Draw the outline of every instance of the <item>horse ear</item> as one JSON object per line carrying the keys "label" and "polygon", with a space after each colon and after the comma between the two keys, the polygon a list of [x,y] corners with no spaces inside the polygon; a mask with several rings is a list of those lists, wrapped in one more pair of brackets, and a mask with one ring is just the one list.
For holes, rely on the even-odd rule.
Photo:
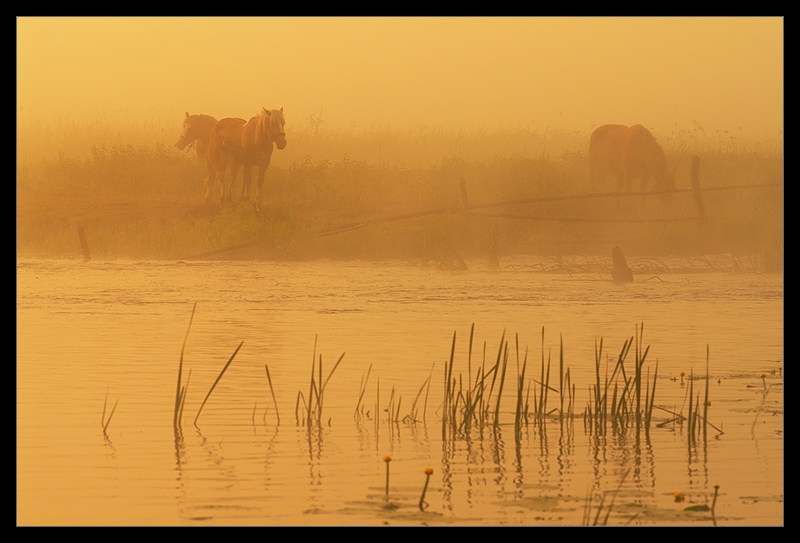
{"label": "horse ear", "polygon": [[189,116],[190,116],[188,112],[189,111],[185,112],[186,114],[187,119]]}
{"label": "horse ear", "polygon": [[280,112],[283,113],[283,107],[281,107]]}

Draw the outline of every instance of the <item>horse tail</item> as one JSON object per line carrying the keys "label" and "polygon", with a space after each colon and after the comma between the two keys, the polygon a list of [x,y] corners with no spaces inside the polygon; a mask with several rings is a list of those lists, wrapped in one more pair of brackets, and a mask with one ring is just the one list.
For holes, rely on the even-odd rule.
{"label": "horse tail", "polygon": [[235,153],[240,155],[244,153],[244,150],[240,143],[234,140],[233,138],[225,137],[222,141],[222,145],[227,149],[232,151]]}

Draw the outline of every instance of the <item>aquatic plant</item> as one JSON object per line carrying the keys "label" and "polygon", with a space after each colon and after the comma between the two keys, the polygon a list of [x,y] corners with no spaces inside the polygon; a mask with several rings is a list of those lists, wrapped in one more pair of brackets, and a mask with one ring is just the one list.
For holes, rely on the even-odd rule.
{"label": "aquatic plant", "polygon": [[425,497],[428,486],[429,485],[430,477],[433,473],[433,469],[429,467],[424,469],[424,473],[426,474],[426,478],[420,499],[418,504],[420,511],[424,511],[428,506],[427,502],[425,502]]}
{"label": "aquatic plant", "polygon": [[[590,389],[590,401],[585,410],[585,427],[597,435],[605,435],[609,420],[613,427],[619,430],[634,428],[638,431],[649,431],[654,406],[658,367],[657,361],[652,389],[649,385],[649,369],[643,382],[643,367],[650,347],[642,349],[642,343],[644,323],[636,328],[636,335],[625,341],[610,376],[601,380],[601,367],[603,340],[595,347],[595,383]],[[625,367],[625,362],[632,346],[634,346],[634,373],[628,378]],[[644,399],[642,392],[644,385]]]}
{"label": "aquatic plant", "polygon": [[243,344],[243,340],[235,350],[221,371],[217,378],[212,385],[202,403],[194,420],[195,428],[197,425],[197,421],[208,399],[215,388],[228,368]]}
{"label": "aquatic plant", "polygon": [[359,388],[359,395],[357,404],[354,413],[354,418],[356,418],[360,415],[363,415],[363,410],[362,401],[367,388],[367,384],[372,367],[371,363],[365,377],[362,378]]}
{"label": "aquatic plant", "polygon": [[295,413],[296,420],[300,423],[299,412],[300,401],[302,400],[304,405],[305,415],[304,421],[306,425],[310,427],[313,423],[321,424],[325,389],[333,374],[338,367],[346,353],[341,355],[329,373],[326,379],[323,382],[323,361],[322,354],[319,355],[319,362],[317,363],[316,358],[317,336],[315,335],[314,349],[312,357],[311,377],[309,385],[308,399],[307,403],[302,391],[298,391]]}
{"label": "aquatic plant", "polygon": [[389,490],[389,486],[390,474],[389,465],[392,459],[389,455],[383,456],[383,460],[386,465],[386,475],[385,496],[388,501]]}
{"label": "aquatic plant", "polygon": [[108,394],[108,389],[105,397],[103,411],[101,419],[101,427],[102,425],[104,436],[106,433],[106,431],[116,409],[119,400],[116,401],[107,420],[105,419],[105,415],[107,406]]}
{"label": "aquatic plant", "polygon": [[184,354],[189,333],[195,312],[197,304],[195,301],[191,314],[189,323],[182,347],[179,362],[179,368],[177,380],[177,385],[174,410],[173,427],[176,434],[181,431],[181,417],[186,395],[186,388],[189,384],[187,379],[187,385],[182,385],[182,377]]}
{"label": "aquatic plant", "polygon": [[766,373],[761,373],[759,377],[761,379],[763,386],[762,400],[756,413],[753,423],[751,427],[751,434],[755,435],[754,434],[756,424],[766,402],[767,396],[771,388],[771,385],[768,387],[766,383]]}
{"label": "aquatic plant", "polygon": [[275,394],[267,364],[265,364],[265,368],[272,397],[274,406],[276,411],[277,424],[280,425],[280,419],[277,402]]}

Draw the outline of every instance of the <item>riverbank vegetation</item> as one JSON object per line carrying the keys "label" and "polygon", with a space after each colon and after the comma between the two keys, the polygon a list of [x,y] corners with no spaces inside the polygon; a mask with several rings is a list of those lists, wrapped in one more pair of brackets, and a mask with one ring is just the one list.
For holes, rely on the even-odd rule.
{"label": "riverbank vegetation", "polygon": [[[181,152],[174,147],[180,125],[157,120],[148,124],[54,120],[51,124],[20,122],[18,130],[17,178],[17,253],[24,256],[81,257],[76,229],[83,226],[94,258],[270,258],[281,259],[352,258],[373,259],[397,258],[457,267],[470,258],[485,258],[498,265],[505,254],[570,255],[607,255],[615,244],[631,255],[690,255],[727,253],[756,260],[759,270],[783,270],[783,134],[754,138],[735,132],[706,134],[700,126],[656,135],[675,170],[678,190],[670,206],[656,196],[638,197],[569,198],[581,194],[617,191],[613,181],[594,188],[589,182],[587,152],[590,131],[557,131],[535,128],[448,130],[423,126],[402,130],[378,126],[363,132],[328,129],[319,117],[311,116],[298,127],[287,126],[288,147],[275,153],[265,181],[264,202],[220,205],[216,186],[212,203],[205,203],[201,194],[206,166],[193,150]],[[700,157],[700,183],[705,190],[752,184],[769,186],[702,192],[708,226],[695,219],[699,211],[689,186],[689,169],[694,155]],[[535,200],[515,205],[494,206],[490,203]],[[234,194],[241,195],[243,177],[240,173]],[[465,198],[473,213],[464,213]]]}

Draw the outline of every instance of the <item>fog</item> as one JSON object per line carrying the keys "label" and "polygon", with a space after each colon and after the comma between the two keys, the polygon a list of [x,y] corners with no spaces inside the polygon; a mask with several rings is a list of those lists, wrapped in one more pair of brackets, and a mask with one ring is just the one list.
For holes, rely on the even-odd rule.
{"label": "fog", "polygon": [[285,108],[288,125],[304,126],[311,114],[322,118],[327,126],[369,131],[377,127],[439,127],[450,129],[534,128],[583,131],[604,123],[643,124],[658,131],[701,126],[706,130],[739,130],[753,138],[783,132],[783,18],[26,18],[17,18],[17,115],[26,119],[115,117],[179,122],[185,112],[248,118],[262,108]]}

